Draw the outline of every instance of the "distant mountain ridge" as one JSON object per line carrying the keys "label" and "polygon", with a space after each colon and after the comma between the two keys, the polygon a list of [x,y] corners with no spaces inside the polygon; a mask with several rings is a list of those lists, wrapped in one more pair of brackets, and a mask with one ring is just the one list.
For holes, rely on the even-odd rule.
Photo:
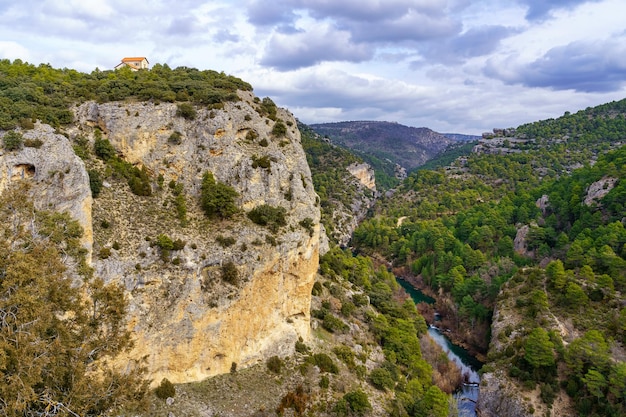
{"label": "distant mountain ridge", "polygon": [[406,126],[398,123],[379,121],[347,121],[343,122],[315,124],[308,125],[320,135],[327,136],[335,143],[363,154],[364,157],[368,155],[397,164],[406,169],[411,170],[423,164],[456,141],[428,128],[422,127],[418,128]]}

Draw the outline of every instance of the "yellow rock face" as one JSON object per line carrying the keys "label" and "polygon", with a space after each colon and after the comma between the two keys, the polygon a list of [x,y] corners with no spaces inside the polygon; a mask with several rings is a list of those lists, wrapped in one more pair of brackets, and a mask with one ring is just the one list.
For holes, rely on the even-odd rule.
{"label": "yellow rock face", "polygon": [[240,368],[258,363],[273,355],[288,355],[293,353],[295,342],[301,337],[306,340],[309,336],[309,328],[311,291],[319,261],[317,249],[311,248],[309,253],[285,259],[275,258],[268,261],[242,290],[238,299],[226,308],[202,308],[194,303],[203,297],[196,291],[191,291],[187,302],[180,303],[170,317],[160,322],[159,332],[143,331],[136,333],[137,340],[136,347],[130,356],[136,358],[147,356],[151,376],[156,384],[164,377],[175,383],[197,381],[217,374],[229,372],[234,362]]}
{"label": "yellow rock face", "polygon": [[[157,106],[148,103],[106,104],[87,103],[76,108],[76,118],[83,127],[81,134],[91,125],[101,127],[105,137],[128,162],[144,168],[155,177],[160,175],[163,187],[153,186],[153,195],[145,198],[132,195],[124,181],[110,184],[94,202],[93,223],[99,226],[104,220],[111,225],[105,229],[94,227],[94,253],[118,243],[110,258],[94,260],[95,273],[106,281],[125,285],[129,301],[129,327],[135,339],[135,346],[121,362],[145,359],[150,378],[157,385],[164,377],[175,383],[195,381],[229,371],[234,363],[240,368],[261,362],[274,355],[285,356],[293,354],[296,340],[309,337],[311,291],[319,264],[320,216],[309,170],[294,116],[280,108],[277,115],[290,126],[286,135],[277,138],[271,133],[274,122],[258,114],[252,95],[237,103],[226,103],[224,110],[199,109],[196,121],[176,117],[176,105],[164,103]],[[233,187],[238,193],[236,204],[242,212],[229,221],[206,219],[198,204],[203,172],[212,172],[217,181]],[[252,223],[244,213],[262,204],[285,208],[287,224],[276,231]],[[178,260],[176,264],[161,259],[159,250],[147,240],[161,234],[188,242],[187,247],[170,256]],[[181,227],[172,204],[173,196],[168,185],[172,181],[181,185],[186,199],[189,221],[187,227]],[[241,276],[237,286],[223,281],[220,267],[225,262],[234,262]],[[223,234],[237,243],[226,247],[216,242]],[[174,143],[168,139],[173,132],[179,132],[181,140]],[[268,163],[258,167],[256,158],[265,158]],[[301,225],[313,224],[312,233]]]}

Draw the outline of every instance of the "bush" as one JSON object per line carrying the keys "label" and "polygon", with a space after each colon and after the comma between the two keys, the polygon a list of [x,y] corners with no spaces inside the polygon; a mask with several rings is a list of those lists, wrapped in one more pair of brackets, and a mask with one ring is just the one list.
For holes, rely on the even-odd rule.
{"label": "bush", "polygon": [[284,124],[282,120],[278,120],[275,124],[272,130],[272,134],[277,137],[281,137],[285,136],[287,132],[287,128],[285,124]]}
{"label": "bush", "polygon": [[371,384],[375,387],[380,390],[393,389],[395,382],[391,374],[388,369],[382,368],[376,368],[371,371],[369,378]]}
{"label": "bush", "polygon": [[299,385],[295,391],[288,392],[281,400],[276,412],[279,416],[283,415],[286,408],[291,408],[296,416],[302,416],[306,409],[309,397],[304,391],[302,385]]}
{"label": "bush", "polygon": [[194,107],[191,103],[179,103],[177,106],[177,110],[176,115],[180,117],[182,117],[187,120],[193,120],[195,119],[197,115],[196,111]]}
{"label": "bush", "polygon": [[314,296],[318,296],[322,294],[323,290],[323,288],[320,282],[318,281],[316,281],[313,286],[312,289],[312,295]]}
{"label": "bush", "polygon": [[252,168],[256,168],[261,167],[261,168],[269,170],[271,167],[271,161],[270,157],[266,156],[258,157],[254,154],[251,158],[252,162]]}
{"label": "bush", "polygon": [[225,184],[216,181],[212,173],[207,171],[203,176],[201,188],[201,206],[205,213],[209,217],[218,217],[224,219],[229,218],[236,214],[239,210],[235,204],[235,199],[239,194],[231,187]]}
{"label": "bush", "polygon": [[111,144],[108,139],[103,139],[97,135],[94,144],[94,152],[96,156],[105,161],[107,161],[111,159],[117,155],[115,148]]}
{"label": "bush", "polygon": [[177,145],[181,143],[182,143],[182,135],[180,132],[176,131],[169,136],[168,141],[169,143]]}
{"label": "bush", "polygon": [[286,225],[286,218],[285,220],[286,210],[282,207],[274,207],[267,204],[263,204],[252,209],[247,215],[256,224],[269,227],[272,232],[277,232],[280,227]]}
{"label": "bush", "polygon": [[337,374],[339,371],[338,367],[328,355],[324,353],[317,353],[319,354],[314,354],[311,358],[312,363],[317,366],[320,370],[320,372],[327,372]]}
{"label": "bush", "polygon": [[304,343],[301,337],[300,337],[298,341],[296,341],[295,346],[295,351],[302,354],[309,354],[309,350],[308,346]]}
{"label": "bush", "polygon": [[163,378],[159,386],[155,389],[155,393],[157,397],[164,400],[171,397],[175,397],[176,391],[174,386],[167,378]]}
{"label": "bush", "polygon": [[349,392],[344,395],[343,398],[345,400],[349,407],[356,415],[361,416],[363,415],[372,409],[370,402],[366,393],[359,389],[359,390]]}
{"label": "bush", "polygon": [[255,140],[258,136],[258,133],[254,130],[249,130],[246,135],[246,140],[251,141]]}
{"label": "bush", "polygon": [[313,219],[309,217],[306,218],[299,222],[300,225],[308,231],[310,237],[312,237],[314,231],[313,227],[314,223]]}
{"label": "bush", "polygon": [[326,389],[329,387],[330,383],[330,381],[327,375],[322,375],[320,379],[319,384],[320,388],[325,389]]}
{"label": "bush", "polygon": [[284,364],[282,360],[277,356],[271,356],[267,361],[267,367],[269,371],[274,373],[276,374],[280,374],[283,366]]}
{"label": "bush", "polygon": [[99,252],[99,258],[102,259],[107,259],[110,257],[111,253],[111,249],[107,247],[103,247]]}
{"label": "bush", "polygon": [[239,282],[239,273],[236,266],[232,261],[228,261],[221,267],[222,279],[227,282],[233,285],[237,285]]}
{"label": "bush", "polygon": [[43,141],[40,139],[25,139],[23,143],[24,146],[26,147],[30,147],[38,149],[43,145]]}
{"label": "bush", "polygon": [[6,151],[12,151],[21,149],[23,145],[23,137],[20,133],[13,131],[9,131],[4,135],[3,140],[3,146]]}
{"label": "bush", "polygon": [[225,237],[219,234],[216,238],[217,243],[218,243],[224,248],[230,247],[236,243],[236,239],[231,236]]}
{"label": "bush", "polygon": [[89,182],[92,195],[94,198],[98,197],[101,191],[103,184],[103,182],[98,171],[89,169],[91,170],[88,170]]}
{"label": "bush", "polygon": [[332,333],[337,332],[343,332],[347,330],[348,326],[340,319],[336,317],[331,313],[327,313],[324,317],[322,324],[323,328]]}

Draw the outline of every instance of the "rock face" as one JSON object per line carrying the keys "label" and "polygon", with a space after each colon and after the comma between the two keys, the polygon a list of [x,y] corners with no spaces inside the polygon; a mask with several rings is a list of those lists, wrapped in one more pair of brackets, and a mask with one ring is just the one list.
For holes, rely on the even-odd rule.
{"label": "rock face", "polygon": [[93,236],[91,219],[92,215],[92,200],[88,176],[83,161],[75,155],[70,142],[65,136],[56,133],[51,126],[37,123],[34,129],[23,132],[24,141],[28,143],[40,142],[34,146],[25,146],[17,151],[0,153],[0,194],[12,182],[19,180],[26,180],[30,186],[30,196],[33,200],[36,208],[68,213],[82,225],[84,231],[83,244],[86,249],[91,252]]}
{"label": "rock face", "polygon": [[511,384],[509,380],[500,373],[486,373],[481,376],[480,389],[480,395],[477,404],[477,415],[481,417],[499,417],[503,416],[512,417],[531,417],[535,413],[529,409],[528,405],[523,402],[520,395],[519,387]]}
{"label": "rock face", "polygon": [[[101,104],[89,102],[74,108],[75,122],[66,132],[76,142],[93,142],[97,135],[109,140],[122,159],[146,171],[151,179],[152,196],[141,197],[132,194],[124,178],[112,172],[112,166],[92,156],[86,162],[86,166],[97,171],[105,178],[100,196],[92,201],[85,163],[75,155],[68,139],[41,125],[26,134],[44,138],[40,149],[28,148],[0,156],[0,191],[14,178],[33,177],[33,194],[41,207],[69,211],[86,228],[85,245],[93,250],[92,264],[98,277],[125,286],[129,302],[129,326],[135,339],[135,346],[125,359],[145,360],[150,378],[157,384],[165,377],[175,383],[195,381],[214,375],[260,362],[271,356],[291,354],[299,337],[309,338],[311,291],[319,261],[320,211],[293,114],[279,108],[276,115],[287,127],[286,134],[278,136],[271,133],[276,122],[262,115],[254,96],[248,92],[239,92],[241,101],[198,110],[194,121],[177,116],[177,104],[138,102]],[[199,198],[203,174],[208,171],[218,181],[234,188],[238,194],[235,202],[241,211],[229,220],[208,219],[200,209]],[[254,224],[245,213],[262,204],[285,209],[286,225],[276,230]],[[165,253],[154,243],[159,235],[183,242],[184,248]],[[236,280],[224,280],[223,266],[227,264],[236,268]],[[181,194],[186,206],[186,218],[182,222],[175,203]]]}
{"label": "rock face", "polygon": [[607,177],[595,182],[590,185],[588,189],[584,200],[584,204],[588,206],[595,204],[601,199],[609,193],[615,186],[618,180],[617,178]]}
{"label": "rock face", "polygon": [[360,183],[365,187],[373,191],[376,191],[375,177],[375,173],[372,167],[368,164],[364,163],[359,164],[355,163],[347,167],[347,169],[350,173],[352,175],[359,180]]}

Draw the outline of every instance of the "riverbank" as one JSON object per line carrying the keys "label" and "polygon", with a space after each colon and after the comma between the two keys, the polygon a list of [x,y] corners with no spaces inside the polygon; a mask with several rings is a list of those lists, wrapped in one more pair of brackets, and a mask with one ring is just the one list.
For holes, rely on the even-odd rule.
{"label": "riverbank", "polygon": [[456,308],[452,299],[448,296],[436,293],[419,279],[411,274],[406,273],[405,269],[396,268],[392,271],[398,279],[407,283],[413,288],[434,301],[432,302],[422,299],[415,300],[415,297],[408,293],[416,302],[417,309],[429,325],[434,325],[439,328],[452,343],[463,348],[479,361],[484,364],[487,360],[487,353],[489,345],[489,323],[475,325],[472,333],[461,329],[456,318]]}

